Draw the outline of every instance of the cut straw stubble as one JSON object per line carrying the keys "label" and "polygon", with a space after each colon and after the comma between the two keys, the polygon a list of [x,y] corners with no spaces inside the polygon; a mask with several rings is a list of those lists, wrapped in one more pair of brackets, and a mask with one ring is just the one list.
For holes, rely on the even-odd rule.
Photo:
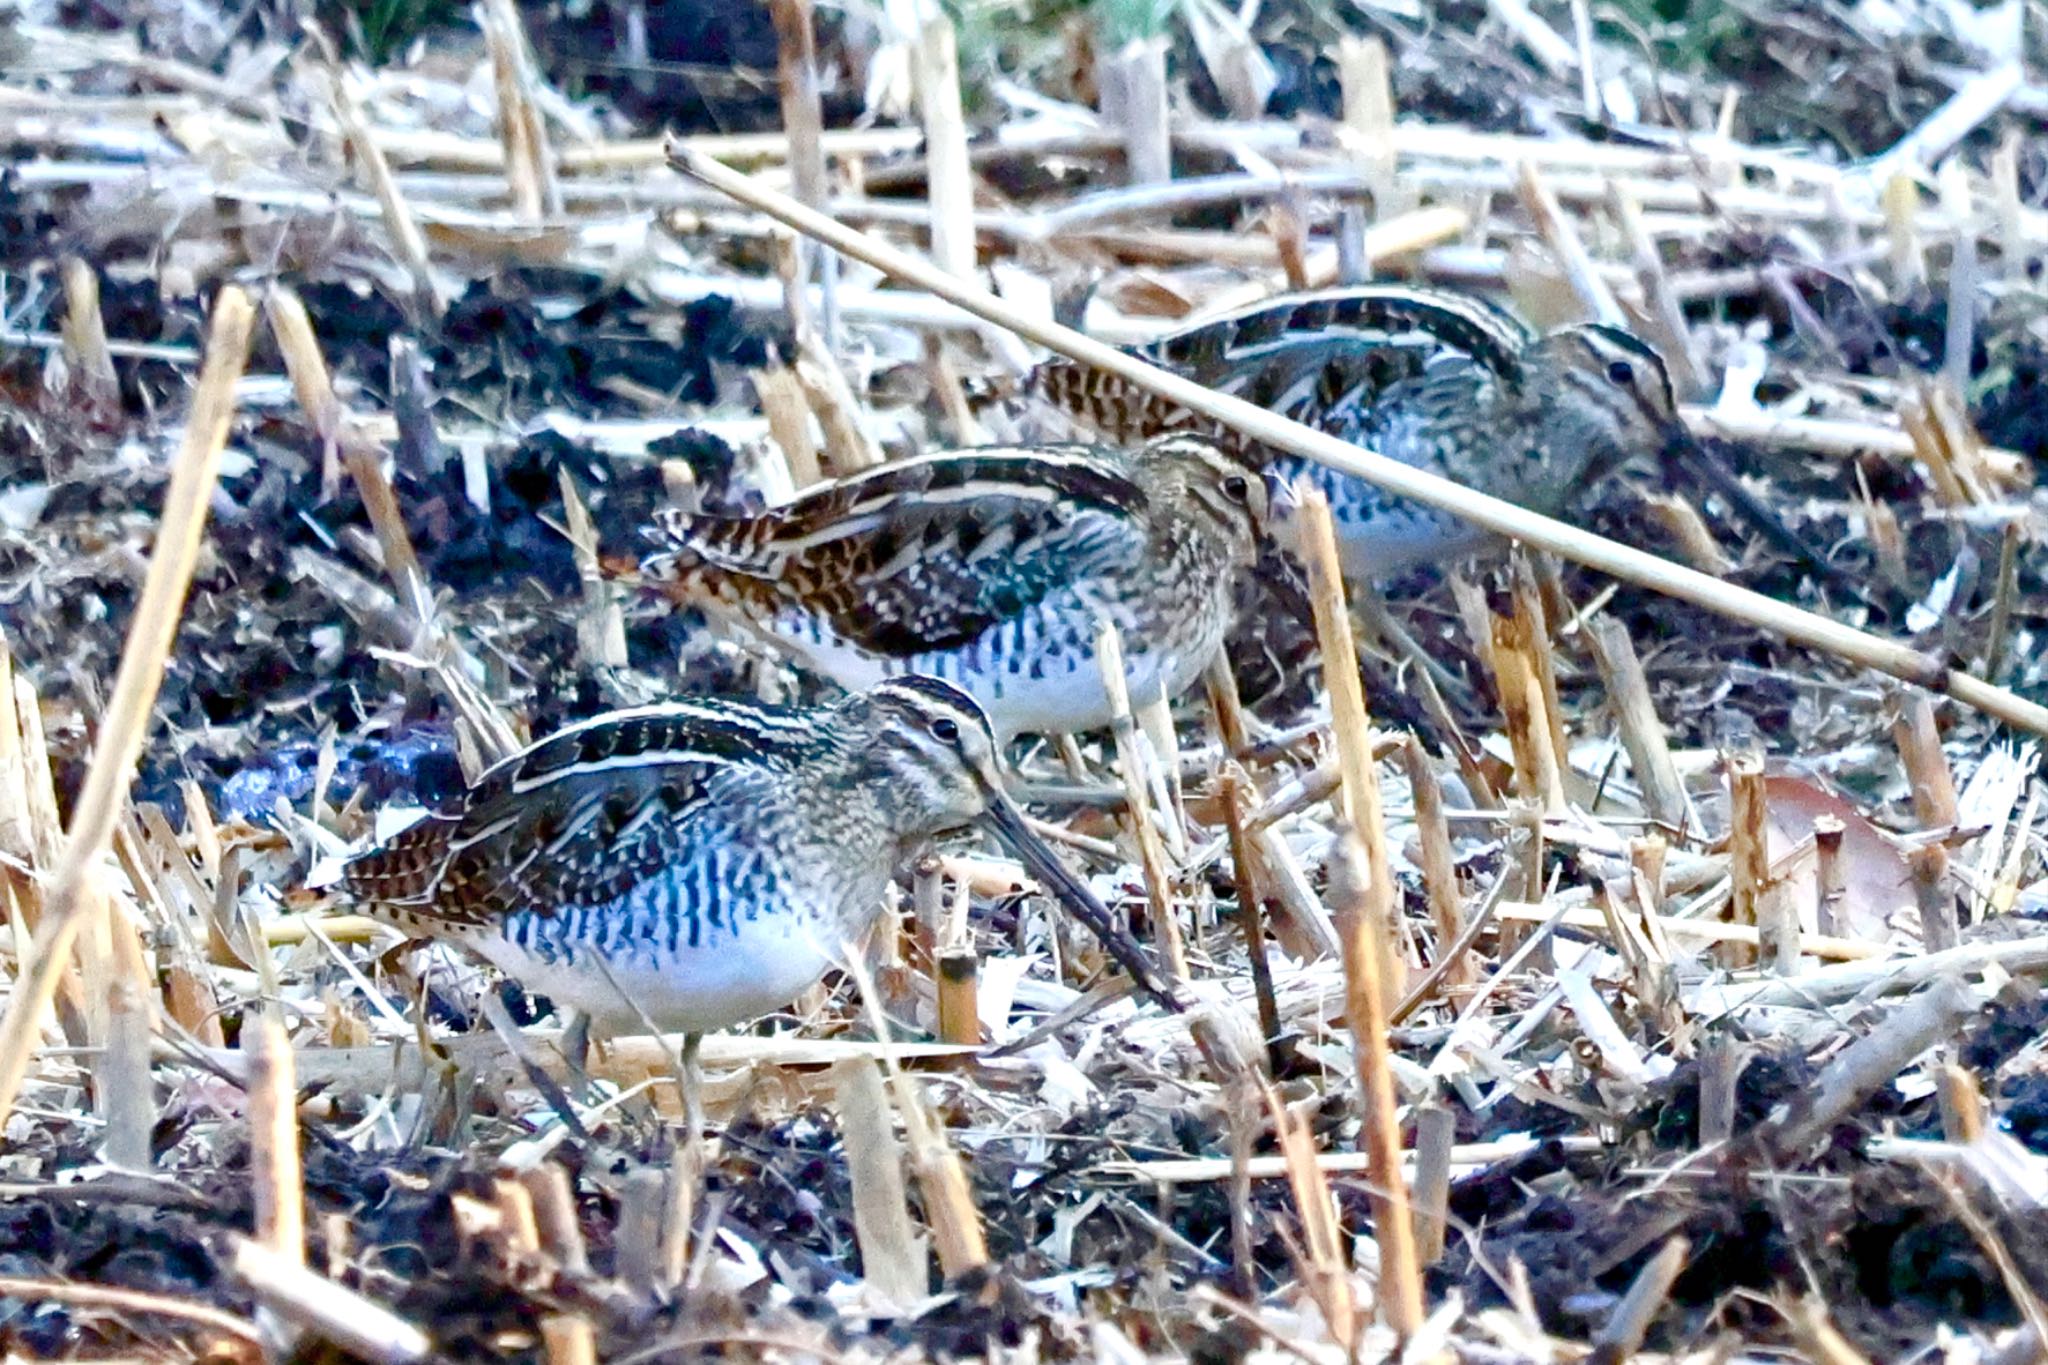
{"label": "cut straw stubble", "polygon": [[173,466],[158,537],[131,624],[93,755],[49,889],[32,974],[17,982],[0,1025],[0,1126],[11,1114],[32,1060],[43,1012],[49,1005],[93,898],[87,894],[93,871],[109,844],[144,741],[193,572],[234,409],[233,390],[246,364],[254,318],[251,302],[242,290],[228,285],[217,295],[202,369],[181,448]]}

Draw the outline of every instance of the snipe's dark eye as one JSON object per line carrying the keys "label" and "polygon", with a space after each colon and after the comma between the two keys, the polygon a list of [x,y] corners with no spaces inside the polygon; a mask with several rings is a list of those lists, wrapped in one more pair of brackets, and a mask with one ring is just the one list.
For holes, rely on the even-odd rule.
{"label": "snipe's dark eye", "polygon": [[953,719],[940,717],[933,720],[930,725],[930,733],[942,741],[950,743],[958,740],[960,736],[960,727]]}
{"label": "snipe's dark eye", "polygon": [[1221,486],[1224,494],[1232,500],[1238,502],[1243,502],[1248,499],[1250,490],[1249,482],[1246,477],[1238,475],[1227,476]]}
{"label": "snipe's dark eye", "polygon": [[1610,363],[1607,369],[1607,376],[1612,383],[1621,386],[1632,384],[1634,377],[1634,368],[1627,362],[1618,360]]}

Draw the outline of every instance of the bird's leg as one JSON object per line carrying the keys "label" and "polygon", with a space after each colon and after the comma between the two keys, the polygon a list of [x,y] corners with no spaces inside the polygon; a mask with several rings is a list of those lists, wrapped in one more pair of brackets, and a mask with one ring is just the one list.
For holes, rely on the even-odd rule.
{"label": "bird's leg", "polygon": [[587,1065],[590,1047],[591,1015],[584,1010],[572,1010],[558,1044],[571,1070],[580,1078],[587,1080]]}
{"label": "bird's leg", "polygon": [[703,1104],[703,1074],[700,1057],[701,1033],[691,1032],[684,1035],[681,1051],[681,1080],[688,1140],[691,1147],[701,1151],[705,1128],[705,1114]]}

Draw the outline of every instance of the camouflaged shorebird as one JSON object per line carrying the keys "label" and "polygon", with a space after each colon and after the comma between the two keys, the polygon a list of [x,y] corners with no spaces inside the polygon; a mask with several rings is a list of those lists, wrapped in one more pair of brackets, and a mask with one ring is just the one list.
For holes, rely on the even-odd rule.
{"label": "camouflaged shorebird", "polygon": [[693,1037],[780,1009],[844,958],[878,917],[893,870],[929,836],[978,823],[997,836],[1157,999],[1174,1003],[1147,956],[1088,889],[1029,829],[1003,789],[995,740],[975,702],[946,682],[909,676],[816,708],[779,707],[733,698],[702,698],[611,713],[561,731],[488,769],[450,810],[430,814],[344,866],[343,887],[366,913],[410,932],[450,940],[611,1033],[642,1032],[641,1018]]}
{"label": "camouflaged shorebird", "polygon": [[1232,621],[1235,579],[1253,561],[1268,512],[1267,484],[1258,472],[1211,439],[1169,433],[1122,451],[1102,446],[981,447],[915,457],[804,490],[793,502],[752,518],[666,511],[654,533],[665,549],[642,565],[643,581],[742,630],[764,637],[809,668],[853,690],[904,673],[929,674],[955,684],[981,704],[998,736],[1089,731],[1111,719],[1094,649],[1100,619],[1119,628],[1133,697],[1177,696],[1203,674]]}

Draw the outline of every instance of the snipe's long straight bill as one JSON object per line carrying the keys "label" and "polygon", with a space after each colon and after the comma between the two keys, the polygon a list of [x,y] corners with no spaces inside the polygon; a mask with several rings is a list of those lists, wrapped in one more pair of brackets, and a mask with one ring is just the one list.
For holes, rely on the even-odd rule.
{"label": "snipe's long straight bill", "polygon": [[1028,826],[1018,808],[1004,795],[992,792],[982,822],[1020,858],[1031,875],[1100,940],[1104,947],[1148,995],[1171,1012],[1184,1012],[1185,1006],[1159,972],[1144,948],[1115,922],[1112,913]]}

